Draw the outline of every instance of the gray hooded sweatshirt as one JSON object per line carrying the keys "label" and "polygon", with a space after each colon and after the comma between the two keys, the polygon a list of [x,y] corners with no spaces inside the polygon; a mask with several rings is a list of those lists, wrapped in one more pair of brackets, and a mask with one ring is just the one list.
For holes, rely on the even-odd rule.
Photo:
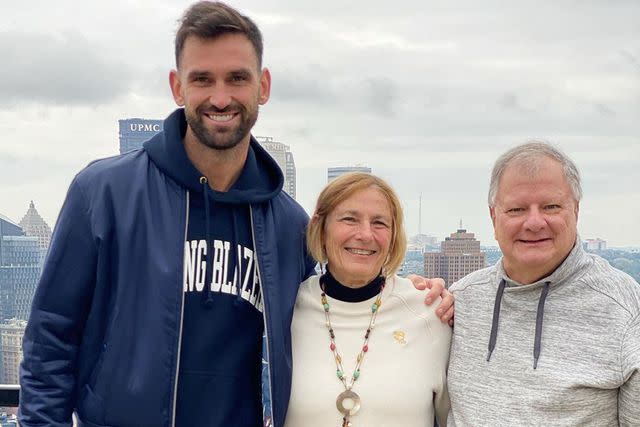
{"label": "gray hooded sweatshirt", "polygon": [[451,409],[448,419],[448,426],[640,426],[640,285],[628,275],[610,266],[606,260],[584,251],[579,240],[566,260],[549,276],[529,285],[522,285],[508,278],[502,267],[502,259],[494,266],[472,273],[451,286],[456,302],[455,322],[448,374]]}

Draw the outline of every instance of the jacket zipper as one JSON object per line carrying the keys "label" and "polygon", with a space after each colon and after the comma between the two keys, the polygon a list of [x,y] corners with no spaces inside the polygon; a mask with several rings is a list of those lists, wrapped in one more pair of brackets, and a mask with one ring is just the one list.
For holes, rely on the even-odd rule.
{"label": "jacket zipper", "polygon": [[[184,305],[185,295],[183,286],[180,286],[181,294],[181,299],[180,320],[178,340],[176,363],[175,377],[174,381],[173,402],[172,417],[171,426],[175,427],[177,403],[178,381],[180,362],[181,346],[184,310]],[[186,214],[184,234],[182,245],[184,251],[184,244],[187,240],[189,220],[189,212],[190,208],[189,204],[190,200],[189,191],[186,191]],[[184,260],[183,263],[183,274],[181,278],[184,274]]]}
{"label": "jacket zipper", "polygon": [[252,241],[254,249],[254,254],[257,270],[260,275],[260,285],[263,303],[263,318],[265,334],[266,350],[268,362],[267,365],[269,392],[269,401],[272,425],[275,426],[275,417],[273,411],[273,392],[272,394],[273,385],[271,381],[271,357],[269,349],[269,344],[268,327],[266,310],[267,304],[266,293],[264,288],[264,284],[262,280],[263,275],[260,271],[260,267],[258,253],[258,247],[256,243],[252,208],[250,204],[249,208],[250,214],[250,220],[252,237]]}

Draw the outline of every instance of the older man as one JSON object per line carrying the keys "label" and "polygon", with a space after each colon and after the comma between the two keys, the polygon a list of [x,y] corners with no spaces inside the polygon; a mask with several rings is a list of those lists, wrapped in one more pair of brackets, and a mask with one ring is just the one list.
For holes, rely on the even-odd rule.
{"label": "older man", "polygon": [[489,210],[503,257],[496,265],[471,274],[450,287],[456,298],[456,318],[449,370],[449,388],[452,404],[449,425],[468,426],[524,425],[599,426],[640,426],[640,285],[624,273],[612,267],[602,258],[585,252],[577,235],[577,221],[582,190],[578,171],[573,162],[558,150],[546,143],[531,142],[509,150],[498,159],[492,173],[489,194]]}

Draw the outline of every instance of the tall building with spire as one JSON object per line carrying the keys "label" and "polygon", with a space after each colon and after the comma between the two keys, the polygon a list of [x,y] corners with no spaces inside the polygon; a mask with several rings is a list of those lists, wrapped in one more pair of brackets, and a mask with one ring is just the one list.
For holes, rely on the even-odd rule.
{"label": "tall building with spire", "polygon": [[20,222],[19,225],[27,236],[38,237],[38,246],[45,254],[48,249],[52,235],[52,231],[50,227],[41,216],[36,209],[33,201],[31,201],[28,210]]}
{"label": "tall building with spire", "polygon": [[275,141],[273,137],[265,137],[257,136],[255,137],[258,142],[274,159],[282,171],[284,176],[284,181],[283,190],[293,198],[296,199],[296,170],[294,158],[289,146],[280,142]]}
{"label": "tall building with spire", "polygon": [[485,253],[480,250],[480,241],[476,240],[474,233],[467,232],[462,226],[462,220],[460,226],[456,232],[451,234],[442,241],[439,252],[426,252],[424,255],[425,277],[438,277],[443,278],[447,287],[467,274],[485,267],[486,263]]}

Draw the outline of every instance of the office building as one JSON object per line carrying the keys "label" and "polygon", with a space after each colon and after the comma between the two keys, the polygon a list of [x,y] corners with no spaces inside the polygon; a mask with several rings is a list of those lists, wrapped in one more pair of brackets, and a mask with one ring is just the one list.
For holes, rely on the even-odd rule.
{"label": "office building", "polygon": [[0,215],[0,322],[9,319],[16,318],[24,320],[28,319],[32,300],[41,270],[41,264],[43,252],[39,247],[39,238],[34,236],[26,236],[23,230],[16,224],[4,216]]}
{"label": "office building", "polygon": [[121,154],[141,148],[143,143],[158,133],[163,129],[163,120],[152,120],[136,118],[131,118],[127,119],[118,120],[119,124],[120,155]]}
{"label": "office building", "polygon": [[2,384],[19,384],[19,366],[22,359],[22,341],[27,323],[25,320],[13,319],[9,319],[0,324],[0,345],[2,361],[2,376],[1,378]]}
{"label": "office building", "polygon": [[271,137],[261,137],[259,136],[255,138],[261,146],[273,157],[282,171],[284,176],[284,183],[283,188],[292,198],[296,199],[296,170],[293,155],[288,145],[276,141]]}
{"label": "office building", "polygon": [[364,166],[344,166],[340,167],[332,167],[328,168],[327,173],[327,182],[331,182],[334,179],[341,175],[352,172],[358,172],[371,173],[372,171],[370,167]]}
{"label": "office building", "polygon": [[[19,427],[17,421],[17,417],[16,417],[15,413],[11,413],[3,412],[1,413],[0,414],[0,427]],[[13,409],[14,408],[9,408],[9,410]],[[7,407],[3,409],[7,410]]]}
{"label": "office building", "polygon": [[40,215],[35,207],[34,202],[31,201],[28,210],[18,225],[24,231],[25,235],[39,238],[38,239],[38,246],[45,255],[50,243],[52,232],[51,228],[49,226]]}
{"label": "office building", "polygon": [[587,239],[583,242],[583,246],[585,250],[590,251],[602,251],[607,249],[607,242],[604,240],[597,238],[595,239]]}
{"label": "office building", "polygon": [[[15,319],[27,320],[41,270],[42,251],[39,246],[39,238],[35,236],[26,236],[21,227],[5,216],[0,214],[0,324],[4,324],[6,320]],[[7,362],[4,361],[4,349],[1,336],[0,339],[0,380],[4,378],[5,364],[9,362],[7,369],[11,370],[13,365],[9,363],[17,358],[10,347],[14,344],[8,344]],[[10,383],[17,384],[17,380]],[[8,337],[7,342],[12,341]],[[19,349],[20,340],[17,345]],[[6,384],[6,380],[1,382]]]}
{"label": "office building", "polygon": [[485,254],[480,249],[480,242],[475,239],[474,233],[470,233],[463,229],[461,224],[460,228],[449,236],[441,243],[439,252],[426,252],[424,255],[425,277],[441,277],[445,282],[447,287],[467,274],[485,267],[486,263]]}

